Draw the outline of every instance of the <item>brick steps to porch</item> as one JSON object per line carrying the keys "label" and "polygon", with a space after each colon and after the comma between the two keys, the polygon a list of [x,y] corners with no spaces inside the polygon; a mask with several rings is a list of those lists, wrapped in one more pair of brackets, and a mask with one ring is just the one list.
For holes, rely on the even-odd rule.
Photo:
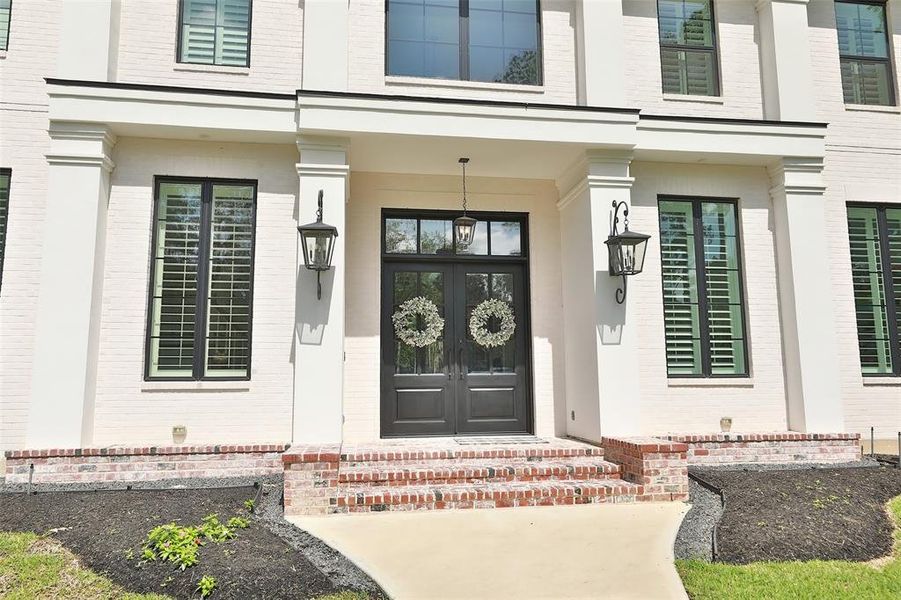
{"label": "brick steps to porch", "polygon": [[414,485],[399,487],[387,486],[349,485],[340,487],[335,497],[331,498],[330,513],[345,513],[442,509],[498,508],[510,507],[567,505],[595,503],[634,502],[642,492],[641,486],[616,479],[577,481],[569,480],[549,481],[484,483],[461,483],[441,485]]}
{"label": "brick steps to porch", "polygon": [[339,471],[338,485],[359,483],[373,486],[387,485],[396,486],[482,482],[486,483],[543,481],[548,480],[585,480],[620,479],[620,469],[618,465],[593,456],[566,459],[554,458],[499,459],[491,460],[481,459],[435,460],[412,464],[399,464],[395,461],[373,462],[359,462],[352,466],[344,467]]}

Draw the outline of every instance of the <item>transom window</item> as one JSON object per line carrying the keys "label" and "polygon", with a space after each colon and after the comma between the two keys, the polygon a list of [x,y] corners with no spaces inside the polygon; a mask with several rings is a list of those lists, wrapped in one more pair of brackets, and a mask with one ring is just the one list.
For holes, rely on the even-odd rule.
{"label": "transom window", "polygon": [[901,375],[901,335],[899,331],[901,315],[901,205],[849,205],[847,211],[853,286],[856,311],[857,330],[862,373],[870,376]]}
{"label": "transom window", "polygon": [[152,379],[249,379],[250,364],[254,234],[255,224],[256,183],[251,181],[157,178],[153,238],[147,345],[146,376]]}
{"label": "transom window", "polygon": [[249,66],[250,50],[251,0],[181,0],[180,11],[180,26],[178,56],[178,62],[229,66]]}
{"label": "transom window", "polygon": [[387,16],[387,73],[391,75],[535,85],[541,85],[541,66],[539,5],[537,0],[388,0],[386,4]]}
{"label": "transom window", "polygon": [[8,218],[10,189],[11,169],[0,169],[0,286],[2,286],[3,264],[4,260],[6,236]]}
{"label": "transom window", "polygon": [[663,93],[693,95],[718,96],[720,92],[713,0],[658,0],[658,19],[662,74]]}
{"label": "transom window", "polygon": [[879,105],[893,105],[895,101],[885,4],[885,0],[864,0],[850,1],[843,0],[835,2],[836,25],[839,45],[841,76],[845,103]]}
{"label": "transom window", "polygon": [[739,228],[736,202],[732,200],[681,198],[660,198],[659,203],[663,298],[667,370],[670,377],[725,377],[748,376],[748,369]]}
{"label": "transom window", "polygon": [[468,247],[458,247],[453,236],[453,218],[437,214],[433,217],[417,217],[401,215],[394,215],[384,218],[383,243],[384,254],[397,255],[428,255],[463,256],[470,255],[524,257],[526,252],[523,237],[523,222],[515,217],[478,220],[473,241]]}
{"label": "transom window", "polygon": [[0,0],[0,50],[8,50],[8,45],[9,34],[11,15],[11,0]]}

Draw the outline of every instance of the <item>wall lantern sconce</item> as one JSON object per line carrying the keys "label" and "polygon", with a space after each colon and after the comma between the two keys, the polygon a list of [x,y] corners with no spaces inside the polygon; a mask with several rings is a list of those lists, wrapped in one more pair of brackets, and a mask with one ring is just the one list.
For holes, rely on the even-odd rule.
{"label": "wall lantern sconce", "polygon": [[317,298],[321,300],[321,285],[320,276],[322,271],[330,270],[334,249],[334,242],[338,235],[337,228],[322,222],[323,204],[323,190],[319,190],[317,217],[315,222],[300,226],[297,229],[301,236],[302,247],[304,255],[305,268],[317,271]]}
{"label": "wall lantern sconce", "polygon": [[[613,201],[614,215],[612,233],[605,242],[608,248],[609,256],[609,275],[614,276],[623,276],[622,287],[616,290],[616,302],[621,304],[625,301],[627,287],[626,282],[627,277],[642,272],[647,243],[651,236],[644,234],[630,231],[628,217],[629,209],[625,201]],[[623,207],[624,229],[622,233],[618,233],[619,211]]]}
{"label": "wall lantern sconce", "polygon": [[454,237],[458,247],[466,248],[472,243],[474,238],[477,220],[471,217],[467,216],[466,211],[467,206],[466,189],[466,165],[470,158],[462,157],[457,161],[461,164],[463,173],[463,215],[457,218],[453,221]]}

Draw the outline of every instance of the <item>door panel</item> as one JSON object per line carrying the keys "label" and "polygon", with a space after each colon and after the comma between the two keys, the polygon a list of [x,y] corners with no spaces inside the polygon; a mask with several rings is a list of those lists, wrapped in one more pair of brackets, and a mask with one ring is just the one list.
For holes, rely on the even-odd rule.
{"label": "door panel", "polygon": [[[455,267],[455,311],[456,339],[460,349],[456,391],[457,433],[523,433],[529,431],[529,410],[530,402],[527,354],[527,333],[524,294],[524,268],[518,264],[501,265],[493,264],[460,264]],[[489,299],[498,299],[508,304],[514,313],[516,327],[513,335],[502,347],[484,347],[473,339],[469,324],[472,311],[482,302]],[[497,331],[498,325],[493,317],[488,322],[488,331]]]}
{"label": "door panel", "polygon": [[[450,351],[453,345],[453,313],[445,308],[450,305],[453,273],[451,267],[438,264],[386,264],[383,269],[382,292],[382,361],[381,426],[382,435],[449,435],[455,433],[455,416],[454,403],[455,383],[449,358]],[[396,338],[391,317],[402,303],[417,296],[423,296],[434,302],[445,321],[444,336],[429,346],[418,348],[407,344]]]}

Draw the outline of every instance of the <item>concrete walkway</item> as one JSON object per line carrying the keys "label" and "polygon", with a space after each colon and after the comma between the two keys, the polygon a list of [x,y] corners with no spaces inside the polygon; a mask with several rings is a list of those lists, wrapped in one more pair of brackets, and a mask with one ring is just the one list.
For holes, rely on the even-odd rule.
{"label": "concrete walkway", "polygon": [[649,600],[687,598],[673,563],[672,543],[688,506],[680,503],[659,503],[397,513],[318,517],[294,517],[289,520],[347,556],[375,579],[394,600],[427,599],[486,599],[589,598]]}

